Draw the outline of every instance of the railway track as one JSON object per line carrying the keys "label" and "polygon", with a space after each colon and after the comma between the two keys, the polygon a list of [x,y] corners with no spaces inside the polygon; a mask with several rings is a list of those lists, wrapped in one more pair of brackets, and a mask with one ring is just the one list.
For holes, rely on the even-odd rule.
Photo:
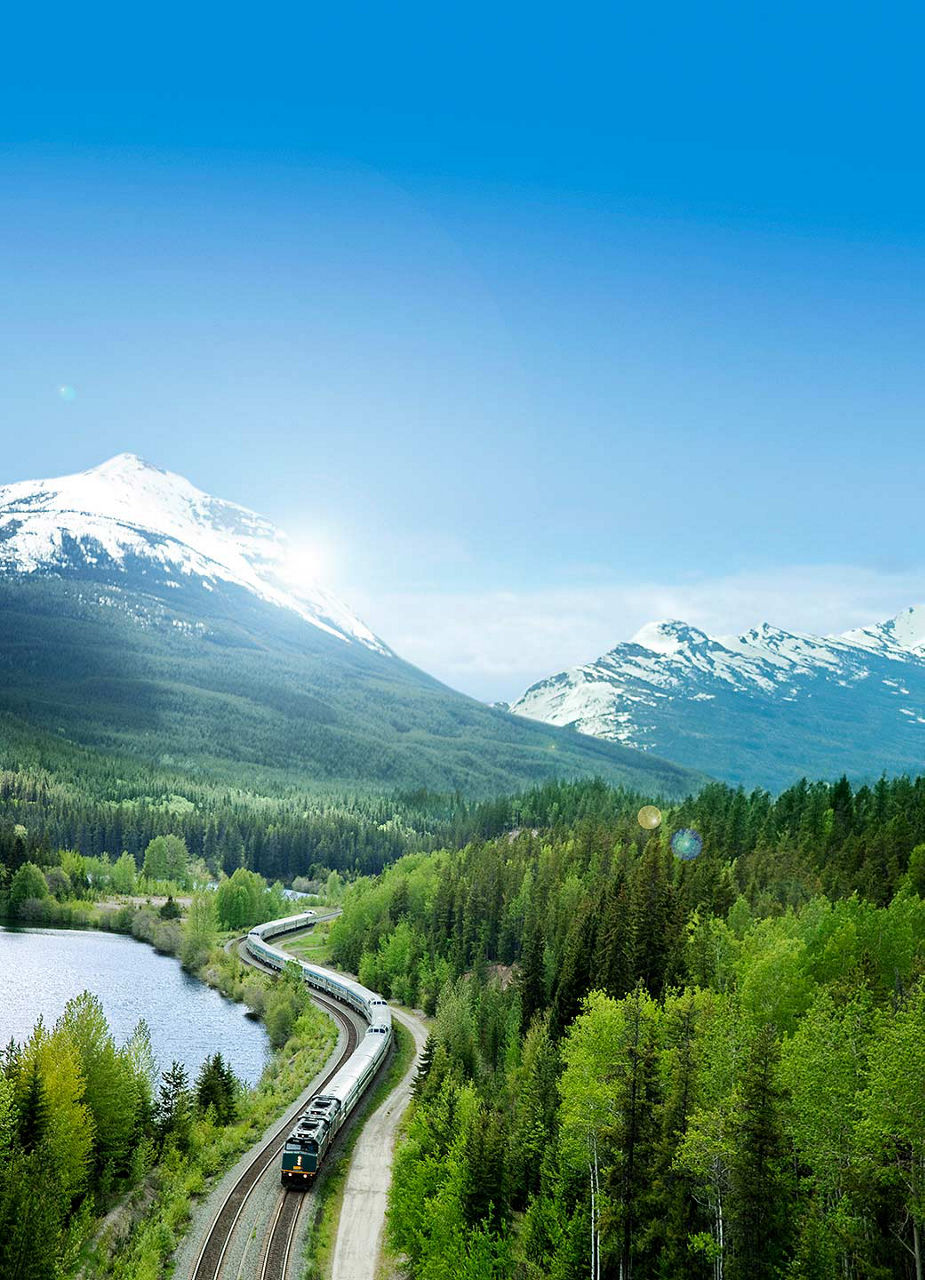
{"label": "railway track", "polygon": [[[264,1145],[228,1192],[211,1223],[191,1274],[190,1280],[220,1280],[223,1266],[234,1233],[248,1200],[266,1172],[279,1161],[289,1127]],[[281,1193],[271,1226],[260,1269],[260,1280],[284,1280],[303,1199],[305,1193],[287,1190]],[[338,1022],[346,1032],[345,1045],[316,1091],[321,1092],[357,1047],[358,1031],[352,1019],[338,1002],[313,994],[312,999]]]}
{"label": "railway track", "polygon": [[304,1201],[305,1192],[284,1190],[280,1196],[274,1216],[259,1273],[259,1280],[285,1280],[290,1256]]}

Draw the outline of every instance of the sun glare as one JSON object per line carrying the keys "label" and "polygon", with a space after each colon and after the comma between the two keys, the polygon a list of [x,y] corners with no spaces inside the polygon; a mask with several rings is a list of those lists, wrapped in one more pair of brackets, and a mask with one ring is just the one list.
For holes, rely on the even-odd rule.
{"label": "sun glare", "polygon": [[284,561],[285,576],[295,586],[307,586],[320,583],[329,574],[331,559],[328,549],[317,542],[297,542],[290,545]]}

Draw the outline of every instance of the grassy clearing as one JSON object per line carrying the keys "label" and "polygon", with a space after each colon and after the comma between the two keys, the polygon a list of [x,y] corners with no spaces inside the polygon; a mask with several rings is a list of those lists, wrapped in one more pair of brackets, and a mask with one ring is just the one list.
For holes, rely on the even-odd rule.
{"label": "grassy clearing", "polygon": [[299,959],[316,964],[330,964],[330,948],[329,943],[331,928],[334,920],[319,922],[308,931],[282,940],[281,945]]}
{"label": "grassy clearing", "polygon": [[363,1102],[338,1153],[330,1160],[315,1191],[317,1205],[314,1224],[308,1237],[303,1263],[302,1280],[323,1280],[330,1275],[333,1251],[350,1161],[364,1121],[397,1086],[408,1070],[414,1058],[415,1048],[413,1037],[407,1029],[393,1020],[394,1052],[384,1074]]}

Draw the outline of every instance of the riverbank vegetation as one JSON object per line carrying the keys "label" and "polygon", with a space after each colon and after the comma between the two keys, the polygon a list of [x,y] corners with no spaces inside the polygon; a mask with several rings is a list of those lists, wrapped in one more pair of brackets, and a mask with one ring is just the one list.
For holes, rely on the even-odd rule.
{"label": "riverbank vegetation", "polygon": [[227,994],[243,1000],[265,1017],[276,1052],[255,1090],[240,1086],[218,1052],[206,1060],[193,1081],[178,1062],[158,1074],[147,1029],[141,1022],[126,1045],[116,1045],[97,999],[87,992],[71,1001],[52,1030],[39,1024],[25,1045],[8,1044],[0,1068],[0,1274],[13,1280],[59,1280],[79,1273],[87,1280],[105,1276],[128,1280],[153,1280],[162,1275],[190,1214],[191,1202],[249,1146],[299,1093],[330,1053],[335,1035],[330,1020],[311,1004],[303,983],[286,975],[274,982],[216,947],[205,958],[203,974]]}
{"label": "riverbank vegetation", "polygon": [[[644,831],[622,798],[569,789],[561,818],[452,851],[408,856],[377,878],[352,885],[331,938],[334,959],[386,993],[437,1012],[393,1182],[388,1232],[414,1280],[691,1277],[706,1280],[918,1277],[923,1266],[925,1135],[925,785],[899,780],[855,791],[847,783],[804,785],[777,799],[714,787],[665,815],[658,831]],[[703,848],[691,861],[674,856],[671,836],[696,830]]]}

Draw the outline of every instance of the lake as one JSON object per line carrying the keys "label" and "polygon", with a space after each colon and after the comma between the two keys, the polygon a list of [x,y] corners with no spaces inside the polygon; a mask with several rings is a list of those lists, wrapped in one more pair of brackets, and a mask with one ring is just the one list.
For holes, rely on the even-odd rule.
{"label": "lake", "polygon": [[194,1078],[204,1058],[219,1050],[240,1079],[252,1084],[258,1079],[269,1055],[269,1042],[261,1024],[247,1017],[243,1007],[185,973],[175,960],[128,936],[92,930],[66,930],[43,928],[8,929],[0,925],[0,1048],[12,1037],[21,1042],[28,1037],[40,1015],[52,1027],[69,999],[86,989],[99,997],[117,1043],[124,1043],[141,1017],[147,1021],[160,1070],[177,1058]]}

